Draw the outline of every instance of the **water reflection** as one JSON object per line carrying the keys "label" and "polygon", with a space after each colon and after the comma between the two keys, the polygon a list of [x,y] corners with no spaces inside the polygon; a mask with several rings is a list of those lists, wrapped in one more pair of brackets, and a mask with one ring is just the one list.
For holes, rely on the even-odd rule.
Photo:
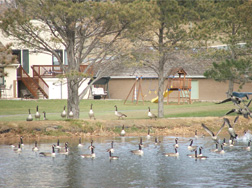
{"label": "water reflection", "polygon": [[[155,144],[154,137],[149,138],[143,137],[143,148],[144,154],[140,157],[129,152],[138,148],[140,137],[106,137],[92,138],[94,142],[96,157],[95,159],[84,159],[80,157],[81,154],[90,153],[89,149],[91,138],[82,138],[83,147],[78,147],[79,142],[79,138],[68,140],[60,140],[63,147],[65,142],[69,142],[69,155],[64,155],[56,154],[56,158],[39,156],[40,151],[50,152],[52,144],[56,144],[57,140],[44,142],[38,142],[39,152],[31,151],[34,146],[34,142],[29,143],[24,140],[25,145],[21,152],[17,153],[8,145],[4,144],[0,145],[0,187],[95,187],[237,187],[248,187],[252,186],[251,176],[250,174],[252,170],[251,153],[242,148],[247,145],[248,140],[252,138],[248,132],[245,136],[238,138],[233,147],[226,146],[224,155],[217,154],[210,151],[215,146],[210,137],[194,139],[194,145],[201,146],[204,148],[202,151],[204,155],[208,156],[208,160],[195,160],[186,156],[191,153],[188,149],[189,138],[178,137],[179,149],[178,147],[179,157],[166,157],[162,154],[174,151],[175,137],[159,137],[161,144]],[[119,160],[109,160],[109,153],[105,151],[111,147],[111,141],[114,141],[114,155],[119,156]]]}

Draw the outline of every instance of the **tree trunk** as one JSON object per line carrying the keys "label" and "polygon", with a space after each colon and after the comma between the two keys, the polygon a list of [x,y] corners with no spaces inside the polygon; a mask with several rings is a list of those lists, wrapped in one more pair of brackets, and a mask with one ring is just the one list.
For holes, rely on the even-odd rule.
{"label": "tree trunk", "polygon": [[229,97],[233,92],[234,84],[233,80],[229,80],[229,84],[228,93]]}
{"label": "tree trunk", "polygon": [[159,69],[158,73],[159,71],[158,82],[158,117],[160,118],[164,117],[163,103],[164,97],[163,98],[164,88],[164,65],[163,58],[161,58],[159,64]]}

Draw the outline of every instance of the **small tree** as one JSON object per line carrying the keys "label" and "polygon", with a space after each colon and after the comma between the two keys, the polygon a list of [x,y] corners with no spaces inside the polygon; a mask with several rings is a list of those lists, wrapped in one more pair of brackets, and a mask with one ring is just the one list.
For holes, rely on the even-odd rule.
{"label": "small tree", "polygon": [[[231,81],[232,83],[236,83],[240,85],[240,89],[246,83],[252,81],[252,61],[248,60],[237,60],[231,59],[233,60],[227,60],[223,62],[219,63],[214,62],[213,64],[213,68],[207,70],[204,74],[207,78],[211,78],[215,80],[220,82],[225,81]],[[232,94],[233,90],[233,85],[229,85],[228,95]]]}

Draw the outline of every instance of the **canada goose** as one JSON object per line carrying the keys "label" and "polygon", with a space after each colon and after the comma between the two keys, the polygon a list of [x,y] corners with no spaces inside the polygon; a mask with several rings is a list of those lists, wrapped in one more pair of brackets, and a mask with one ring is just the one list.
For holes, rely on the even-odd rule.
{"label": "canada goose", "polygon": [[224,145],[222,146],[227,146],[229,144],[226,143],[226,139],[224,137],[222,144]]}
{"label": "canada goose", "polygon": [[32,121],[33,119],[33,118],[30,112],[30,109],[28,109],[29,114],[26,120],[28,121]]}
{"label": "canada goose", "polygon": [[177,148],[179,147],[178,140],[178,138],[175,139],[175,144],[173,146]]}
{"label": "canada goose", "polygon": [[178,150],[177,152],[177,148],[175,148],[175,153],[166,153],[163,155],[170,157],[178,157],[179,155]]}
{"label": "canada goose", "polygon": [[206,156],[201,156],[203,155],[199,156],[201,155],[197,155],[197,150],[195,150],[195,159],[199,159],[203,160],[209,158]]}
{"label": "canada goose", "polygon": [[[199,147],[199,154],[196,156],[202,156],[202,151],[203,147]],[[187,156],[192,158],[196,158],[195,154],[187,154]],[[197,151],[196,149],[195,151]]]}
{"label": "canada goose", "polygon": [[216,135],[207,127],[204,125],[204,123],[201,124],[204,129],[209,133],[212,138],[213,141],[217,143],[219,143],[218,139],[218,135],[221,131],[223,128],[225,124],[225,120],[224,122],[220,128]]}
{"label": "canada goose", "polygon": [[146,138],[149,139],[150,139],[151,135],[150,137],[150,129],[148,129],[148,132]]}
{"label": "canada goose", "polygon": [[143,149],[143,147],[148,147],[150,145],[146,144],[143,144],[142,137],[140,137],[140,143],[139,143]]}
{"label": "canada goose", "polygon": [[81,138],[79,138],[79,142],[78,147],[83,147],[83,144],[81,142]]}
{"label": "canada goose", "polygon": [[[236,134],[234,129],[232,125],[230,123],[229,119],[225,118],[224,117],[224,121],[227,123],[228,127],[228,131],[230,135],[231,138],[236,139],[238,135]],[[240,116],[237,116],[234,121],[234,125],[236,123],[239,117]]]}
{"label": "canada goose", "polygon": [[49,157],[55,157],[56,156],[55,149],[55,145],[52,145],[52,152],[42,152],[38,153],[42,156]]}
{"label": "canada goose", "polygon": [[21,147],[24,147],[23,138],[21,135],[20,140]]}
{"label": "canada goose", "polygon": [[96,156],[94,152],[94,147],[91,147],[91,154],[82,154],[81,157],[84,158],[95,158]]}
{"label": "canada goose", "polygon": [[43,120],[48,120],[46,117],[46,112],[44,110],[43,113],[44,115]]}
{"label": "canada goose", "polygon": [[68,155],[69,152],[68,147],[68,143],[66,141],[65,146],[65,147],[63,151],[59,151],[58,153],[64,155]]}
{"label": "canada goose", "polygon": [[112,156],[112,151],[111,150],[107,152],[109,152],[109,159],[111,160],[115,160],[120,158],[117,156]]}
{"label": "canada goose", "polygon": [[216,146],[215,149],[211,149],[210,151],[213,152],[217,152],[218,150],[218,144],[216,142]]}
{"label": "canada goose", "polygon": [[107,149],[107,153],[108,152],[114,153],[113,142],[112,140],[111,144],[111,148]]}
{"label": "canada goose", "polygon": [[230,97],[218,103],[215,104],[220,104],[225,103],[230,101],[234,102],[232,103],[239,106],[242,101],[242,99],[233,95],[230,96]]}
{"label": "canada goose", "polygon": [[143,155],[143,153],[144,153],[140,144],[139,145],[139,149],[137,150],[131,150],[130,152],[136,155]]}
{"label": "canada goose", "polygon": [[118,119],[122,118],[123,120],[123,117],[127,117],[128,116],[122,113],[117,111],[117,106],[115,104],[114,108],[115,106],[115,114],[118,118]]}
{"label": "canada goose", "polygon": [[190,141],[190,145],[188,146],[188,150],[193,151],[195,151],[196,150],[198,146],[192,146],[193,142],[193,139],[188,140]]}
{"label": "canada goose", "polygon": [[234,140],[235,139],[231,138],[231,141],[229,145],[231,147],[235,146],[234,145]]}
{"label": "canada goose", "polygon": [[72,109],[71,107],[70,110],[68,117],[69,115],[69,118],[73,118],[74,116]]}
{"label": "canada goose", "polygon": [[21,143],[19,141],[18,148],[14,148],[13,151],[17,152],[21,152],[22,151],[21,147]]}
{"label": "canada goose", "polygon": [[65,105],[61,114],[61,117],[64,118],[65,118],[67,114],[65,109],[66,107]]}
{"label": "canada goose", "polygon": [[37,141],[35,141],[35,145],[32,149],[32,151],[39,151],[39,148],[37,146]]}
{"label": "canada goose", "polygon": [[124,125],[123,124],[122,129],[120,133],[121,136],[125,136],[126,133],[124,129]]}
{"label": "canada goose", "polygon": [[92,148],[96,148],[93,146],[93,140],[91,140],[91,143],[89,147],[88,148],[90,151]]}
{"label": "canada goose", "polygon": [[55,149],[61,149],[61,146],[59,144],[60,142],[58,138],[57,142],[57,146],[56,144]]}
{"label": "canada goose", "polygon": [[92,108],[93,104],[92,105],[91,103],[89,112],[88,115],[89,113],[89,118],[92,119],[92,117],[95,121],[95,118],[94,113]]}
{"label": "canada goose", "polygon": [[39,119],[40,121],[40,114],[38,110],[38,104],[36,108],[35,119]]}
{"label": "canada goose", "polygon": [[157,116],[150,111],[150,107],[148,107],[149,111],[148,112],[148,116],[151,120],[153,117],[156,121]]}
{"label": "canada goose", "polygon": [[249,106],[251,103],[252,99],[247,103],[249,104],[244,105],[243,109],[242,107],[240,107],[237,109],[232,109],[228,112],[225,114],[227,115],[234,112],[238,114],[239,115],[243,115],[244,118],[249,119],[250,116],[252,119],[251,109],[250,111]]}
{"label": "canada goose", "polygon": [[222,144],[221,145],[221,150],[220,151],[216,151],[215,153],[222,154],[226,153],[225,152]]}
{"label": "canada goose", "polygon": [[252,150],[251,149],[250,147],[251,141],[250,139],[248,142],[248,146],[246,147],[244,147],[242,148],[248,151]]}
{"label": "canada goose", "polygon": [[155,139],[155,145],[157,145],[161,143],[161,140],[160,142],[156,136]]}

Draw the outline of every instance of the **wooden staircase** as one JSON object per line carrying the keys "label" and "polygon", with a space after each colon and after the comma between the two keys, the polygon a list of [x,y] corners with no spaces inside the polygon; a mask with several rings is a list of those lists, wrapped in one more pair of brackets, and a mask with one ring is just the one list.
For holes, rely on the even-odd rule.
{"label": "wooden staircase", "polygon": [[49,94],[49,87],[39,74],[36,74],[36,70],[35,73],[33,76],[33,78],[29,76],[25,70],[24,70],[22,66],[20,66],[18,72],[18,78],[23,82],[27,89],[28,89],[35,99],[43,98],[47,98],[48,100]]}

